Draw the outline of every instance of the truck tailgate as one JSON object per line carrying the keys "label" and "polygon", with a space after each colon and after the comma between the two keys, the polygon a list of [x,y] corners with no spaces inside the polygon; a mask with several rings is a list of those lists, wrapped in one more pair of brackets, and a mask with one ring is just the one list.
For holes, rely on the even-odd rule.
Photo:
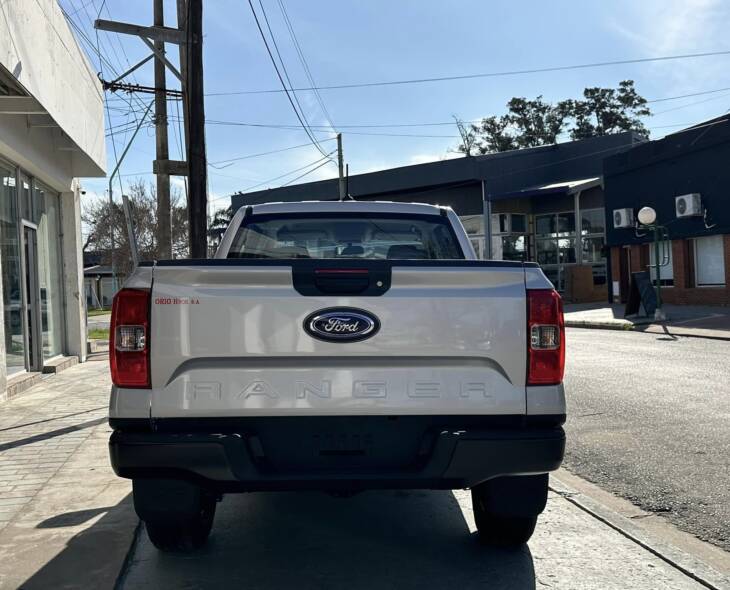
{"label": "truck tailgate", "polygon": [[[525,414],[526,332],[525,274],[520,264],[473,261],[337,261],[343,272],[371,273],[370,280],[386,276],[381,293],[317,292],[314,261],[274,261],[214,260],[203,263],[159,264],[153,272],[150,338],[153,418],[234,416],[466,414]],[[319,310],[341,306],[363,310],[379,319],[379,331],[360,341],[327,342],[313,337],[304,329],[305,320]]]}

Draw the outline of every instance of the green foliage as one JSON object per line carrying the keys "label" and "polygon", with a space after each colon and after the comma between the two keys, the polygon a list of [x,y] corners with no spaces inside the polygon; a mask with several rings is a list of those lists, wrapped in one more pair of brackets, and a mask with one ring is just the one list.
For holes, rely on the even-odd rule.
{"label": "green foliage", "polygon": [[640,118],[652,115],[645,99],[637,93],[632,80],[624,80],[615,88],[585,88],[582,99],[567,99],[554,104],[544,101],[541,95],[532,100],[521,97],[512,98],[507,105],[508,111],[506,115],[485,117],[477,124],[467,124],[456,118],[456,124],[462,139],[457,151],[470,155],[476,155],[555,144],[561,135],[567,134],[572,140],[576,140],[633,130],[645,136],[649,133]]}
{"label": "green foliage", "polygon": [[234,214],[232,206],[227,207],[229,208],[217,210],[211,218],[209,218],[208,229],[208,235],[209,251],[211,256],[215,253],[225,232],[231,221]]}

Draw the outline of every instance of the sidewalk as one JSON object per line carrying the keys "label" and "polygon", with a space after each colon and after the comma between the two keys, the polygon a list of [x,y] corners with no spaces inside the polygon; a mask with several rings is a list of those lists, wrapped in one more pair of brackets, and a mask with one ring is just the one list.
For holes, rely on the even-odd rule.
{"label": "sidewalk", "polygon": [[626,330],[632,330],[677,336],[690,336],[730,340],[730,307],[692,306],[664,305],[663,309],[668,318],[666,322],[654,322],[653,318],[635,316],[624,318],[624,304],[590,303],[586,304],[565,304],[565,324],[569,327]]}
{"label": "sidewalk", "polygon": [[106,421],[109,390],[108,365],[106,355],[47,379],[11,401],[0,404],[0,588],[112,588],[131,544],[138,521],[132,509],[129,482],[116,477],[109,466],[107,442],[110,431]]}

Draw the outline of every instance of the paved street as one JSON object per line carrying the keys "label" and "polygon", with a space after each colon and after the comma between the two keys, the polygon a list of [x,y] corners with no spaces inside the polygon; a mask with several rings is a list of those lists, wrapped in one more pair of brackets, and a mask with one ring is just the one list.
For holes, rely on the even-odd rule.
{"label": "paved street", "polygon": [[567,466],[570,470],[636,503],[646,510],[661,513],[681,528],[730,550],[730,349],[730,342],[693,338],[674,338],[653,334],[601,330],[569,329],[566,378],[569,402]]}

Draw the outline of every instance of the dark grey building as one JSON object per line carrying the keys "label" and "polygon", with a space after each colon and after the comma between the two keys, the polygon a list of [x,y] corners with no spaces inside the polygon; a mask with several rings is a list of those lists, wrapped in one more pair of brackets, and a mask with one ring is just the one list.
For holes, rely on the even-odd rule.
{"label": "dark grey building", "polygon": [[[603,248],[605,237],[604,209],[601,181],[604,159],[646,141],[632,131],[619,134],[535,148],[400,167],[349,177],[348,192],[354,199],[428,203],[451,206],[461,218],[480,257],[537,260],[559,289],[568,289],[569,267],[579,266],[593,278],[591,288],[579,298],[585,299],[606,298],[606,264]],[[267,202],[314,200],[336,200],[338,196],[338,180],[332,179],[247,193],[234,194],[231,198],[233,208]],[[484,218],[491,219],[485,228]]]}
{"label": "dark grey building", "polygon": [[605,203],[609,225],[607,229],[607,244],[611,247],[612,299],[625,302],[629,288],[630,272],[645,271],[654,261],[652,234],[635,227],[637,214],[640,207],[649,206],[656,210],[658,223],[666,226],[669,239],[660,249],[660,278],[663,286],[662,297],[667,303],[730,305],[730,165],[730,117],[722,116],[657,140],[649,142],[607,159],[604,166]]}

